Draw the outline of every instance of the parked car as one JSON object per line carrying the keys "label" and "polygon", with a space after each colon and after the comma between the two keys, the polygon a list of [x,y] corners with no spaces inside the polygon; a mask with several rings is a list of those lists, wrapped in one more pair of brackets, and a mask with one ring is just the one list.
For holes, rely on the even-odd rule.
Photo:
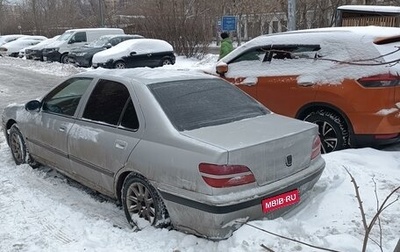
{"label": "parked car", "polygon": [[68,62],[81,67],[91,67],[93,55],[98,52],[108,49],[126,40],[133,39],[144,38],[140,35],[105,35],[94,41],[86,46],[81,47],[74,50],[68,53]]}
{"label": "parked car", "polygon": [[43,51],[43,57],[44,61],[57,61],[63,63],[68,63],[68,54],[70,51],[83,46],[95,40],[104,35],[119,34],[124,34],[123,30],[119,28],[81,28],[79,29],[73,29],[65,31],[59,38],[52,43],[46,46]]}
{"label": "parked car", "polygon": [[26,57],[26,59],[30,59],[39,60],[43,61],[43,53],[44,47],[48,45],[57,39],[60,35],[58,35],[54,37],[49,39],[44,40],[37,44],[26,48],[25,49],[24,53]]}
{"label": "parked car", "polygon": [[12,34],[10,35],[2,35],[0,38],[0,46],[7,43],[15,40],[21,37],[23,37],[27,35],[17,34]]}
{"label": "parked car", "polygon": [[0,46],[0,54],[4,56],[18,57],[19,53],[20,50],[29,46],[32,45],[38,44],[40,41],[39,39],[32,39],[22,38],[7,43]]}
{"label": "parked car", "polygon": [[400,84],[400,67],[397,63],[400,57],[400,28],[376,27],[346,27],[341,28],[323,28],[273,34],[260,36],[244,44],[219,61],[216,72],[245,91],[274,112],[318,124],[324,153],[349,147],[376,146],[398,142],[400,138]]}
{"label": "parked car", "polygon": [[146,67],[156,67],[175,63],[175,57],[173,47],[167,41],[156,39],[141,39],[137,40],[127,40],[109,49],[96,53],[93,57],[92,62],[92,66],[96,68],[98,67],[109,68],[123,68]]}
{"label": "parked car", "polygon": [[43,164],[54,168],[87,186],[121,202],[128,222],[139,229],[151,224],[157,227],[172,226],[176,229],[213,239],[227,238],[246,221],[262,218],[275,218],[294,208],[307,197],[323,171],[325,163],[320,154],[320,142],[316,125],[275,114],[236,87],[217,77],[205,73],[164,69],[138,68],[117,70],[97,69],[72,76],[52,90],[41,99],[30,101],[24,105],[11,105],[5,108],[2,118],[2,127],[16,164],[27,162],[34,167]]}

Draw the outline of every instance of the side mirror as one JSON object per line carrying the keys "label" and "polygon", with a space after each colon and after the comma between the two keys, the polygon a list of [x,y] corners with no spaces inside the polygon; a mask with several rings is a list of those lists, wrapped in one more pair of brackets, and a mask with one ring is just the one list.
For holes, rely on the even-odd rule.
{"label": "side mirror", "polygon": [[112,45],[111,43],[107,43],[105,46],[105,48],[109,49],[110,47],[111,49]]}
{"label": "side mirror", "polygon": [[224,76],[226,72],[227,74],[228,70],[228,65],[226,64],[220,64],[216,66],[216,73],[220,75],[220,76]]}
{"label": "side mirror", "polygon": [[25,109],[28,111],[35,111],[39,110],[41,106],[41,102],[40,102],[36,100],[34,100],[27,102],[25,105]]}
{"label": "side mirror", "polygon": [[133,56],[137,54],[136,52],[132,52],[131,51],[130,56]]}

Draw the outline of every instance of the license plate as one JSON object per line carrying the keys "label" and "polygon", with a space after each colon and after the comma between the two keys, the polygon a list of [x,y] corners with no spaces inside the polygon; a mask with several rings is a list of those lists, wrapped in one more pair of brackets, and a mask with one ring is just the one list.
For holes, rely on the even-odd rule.
{"label": "license plate", "polygon": [[282,208],[298,203],[300,200],[300,195],[298,189],[296,189],[291,191],[262,200],[262,209],[264,213],[266,213]]}
{"label": "license plate", "polygon": [[43,59],[45,61],[47,61],[47,57],[44,56]]}

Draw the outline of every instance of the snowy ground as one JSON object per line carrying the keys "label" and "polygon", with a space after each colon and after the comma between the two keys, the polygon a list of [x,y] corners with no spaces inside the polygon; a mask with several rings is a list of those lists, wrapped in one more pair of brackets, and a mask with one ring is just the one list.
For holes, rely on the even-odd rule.
{"label": "snowy ground", "polygon": [[[262,229],[318,246],[340,251],[361,251],[364,231],[353,184],[345,169],[349,170],[358,184],[368,223],[376,212],[377,204],[381,204],[392,190],[400,185],[400,145],[378,150],[369,148],[345,150],[324,155],[327,165],[322,177],[316,185],[310,198],[304,202],[293,212],[279,219],[252,221],[235,232],[229,239],[217,242],[210,241],[173,230],[148,228],[138,232],[132,232],[125,219],[123,211],[113,201],[106,199],[46,167],[33,170],[27,165],[15,166],[4,137],[0,131],[0,251],[142,251],[231,251],[267,251],[262,245],[276,251],[319,251],[319,250],[273,236],[260,230]],[[24,100],[29,96],[18,91],[13,92],[12,83],[4,83],[5,69],[22,68],[26,74],[45,78],[49,74],[61,79],[77,72],[86,70],[54,63],[46,63],[6,58],[0,58],[0,107],[7,101]],[[392,252],[400,237],[400,201],[396,201],[383,212],[381,219],[383,251]],[[218,56],[210,55],[201,61],[190,59],[178,58],[174,68],[211,68]],[[372,229],[371,238],[379,242],[379,225]],[[370,239],[367,251],[381,251],[378,246]],[[400,192],[396,192],[389,202],[400,198]],[[16,77],[15,82],[23,80]],[[39,86],[31,88],[36,91]]]}

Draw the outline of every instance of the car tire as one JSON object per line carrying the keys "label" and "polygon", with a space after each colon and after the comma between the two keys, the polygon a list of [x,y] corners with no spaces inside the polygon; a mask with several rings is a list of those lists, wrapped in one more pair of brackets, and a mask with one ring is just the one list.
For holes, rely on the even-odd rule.
{"label": "car tire", "polygon": [[69,63],[68,56],[68,54],[63,54],[60,59],[60,63],[66,64]]}
{"label": "car tire", "polygon": [[30,155],[27,149],[26,145],[25,140],[17,125],[15,124],[10,128],[8,136],[8,141],[14,161],[15,161],[16,165],[21,165],[19,164],[27,163],[33,168],[37,168],[41,166],[41,164],[35,161]]}
{"label": "car tire", "polygon": [[134,229],[138,231],[148,226],[161,227],[166,227],[170,225],[169,215],[161,197],[153,186],[151,186],[146,178],[134,173],[132,173],[126,177],[122,189],[122,195],[121,199],[126,217],[128,221]]}
{"label": "car tire", "polygon": [[121,61],[117,61],[114,65],[114,68],[119,69],[125,69],[126,67],[126,66],[125,62]]}
{"label": "car tire", "polygon": [[310,112],[303,120],[314,123],[318,125],[319,131],[319,135],[322,143],[321,148],[321,153],[326,153],[347,148],[347,145],[349,137],[347,126],[343,118],[334,112],[328,111],[321,109],[321,110]]}
{"label": "car tire", "polygon": [[172,65],[172,61],[169,57],[166,57],[162,58],[160,62],[160,66],[168,65]]}

